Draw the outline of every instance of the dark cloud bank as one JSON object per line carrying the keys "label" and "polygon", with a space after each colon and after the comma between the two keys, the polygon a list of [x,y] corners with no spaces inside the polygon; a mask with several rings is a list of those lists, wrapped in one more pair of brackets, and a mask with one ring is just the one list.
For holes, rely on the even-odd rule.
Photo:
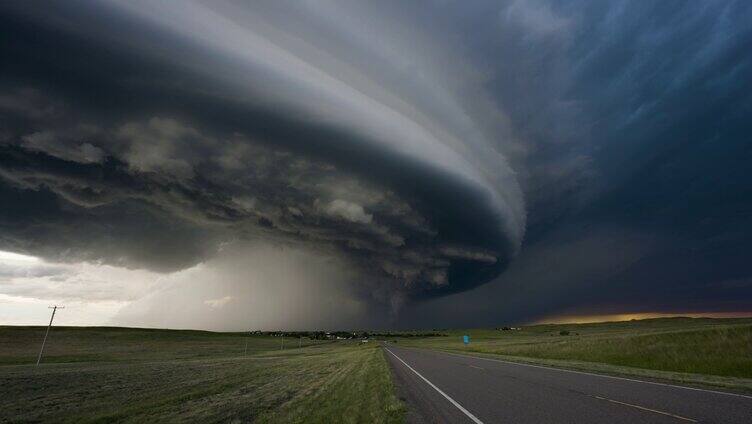
{"label": "dark cloud bank", "polygon": [[[752,6],[747,2],[468,2],[355,4],[351,2],[160,3],[116,2],[2,3],[0,52],[0,250],[22,252],[61,262],[86,261],[193,276],[190,283],[170,286],[132,306],[121,317],[126,323],[240,328],[251,321],[264,326],[351,325],[440,327],[528,320],[559,313],[751,311],[752,180],[750,176],[752,115]],[[164,317],[170,304],[195,305],[195,320],[171,321]]]}

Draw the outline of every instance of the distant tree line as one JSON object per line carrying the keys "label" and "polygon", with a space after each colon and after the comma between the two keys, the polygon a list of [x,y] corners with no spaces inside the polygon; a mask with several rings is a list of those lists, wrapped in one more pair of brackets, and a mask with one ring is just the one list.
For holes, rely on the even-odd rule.
{"label": "distant tree line", "polygon": [[386,338],[403,337],[438,337],[447,335],[437,332],[380,332],[358,331],[333,331],[329,332],[323,331],[250,331],[251,334],[277,337],[300,338],[306,338],[314,340],[351,339]]}

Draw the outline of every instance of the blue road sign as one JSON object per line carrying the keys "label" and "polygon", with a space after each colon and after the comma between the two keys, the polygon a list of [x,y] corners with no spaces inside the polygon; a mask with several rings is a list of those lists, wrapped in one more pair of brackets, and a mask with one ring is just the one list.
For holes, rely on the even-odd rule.
{"label": "blue road sign", "polygon": [[470,337],[468,335],[464,335],[463,338],[463,343],[465,344],[469,344],[470,342]]}

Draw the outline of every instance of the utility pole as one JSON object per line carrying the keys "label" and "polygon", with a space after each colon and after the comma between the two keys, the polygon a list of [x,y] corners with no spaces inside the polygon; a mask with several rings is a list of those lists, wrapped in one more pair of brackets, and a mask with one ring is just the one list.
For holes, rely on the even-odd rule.
{"label": "utility pole", "polygon": [[55,313],[58,308],[63,309],[64,309],[64,306],[59,306],[55,305],[55,306],[48,307],[48,309],[53,309],[50,321],[47,330],[45,334],[36,365],[37,366],[38,366],[40,362],[42,357],[43,351],[52,323],[54,319]]}
{"label": "utility pole", "polygon": [[281,344],[281,350],[284,350],[284,333],[282,333]]}
{"label": "utility pole", "polygon": [[248,341],[248,337],[249,339],[250,330],[247,334],[245,340],[245,344],[244,355],[245,357],[247,353]]}

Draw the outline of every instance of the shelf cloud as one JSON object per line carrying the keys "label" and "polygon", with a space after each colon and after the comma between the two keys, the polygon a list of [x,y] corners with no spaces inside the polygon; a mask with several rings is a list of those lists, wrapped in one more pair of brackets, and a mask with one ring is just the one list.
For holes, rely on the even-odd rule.
{"label": "shelf cloud", "polygon": [[[231,2],[201,3],[106,2],[69,6],[41,5],[10,14],[15,40],[7,53],[15,58],[5,79],[0,173],[4,197],[16,205],[4,215],[0,249],[21,252],[60,262],[85,261],[167,273],[189,268],[215,257],[223,244],[246,241],[306,250],[342,259],[357,271],[360,295],[388,302],[463,291],[494,279],[519,249],[525,229],[525,209],[520,186],[508,161],[458,100],[456,91],[441,80],[455,76],[431,67],[416,55],[413,64],[398,52],[400,39],[384,40],[386,46],[356,37],[362,26],[345,19],[334,25],[331,15],[306,4],[288,6],[291,15],[279,22],[279,5],[261,3],[248,8]],[[427,45],[430,55],[441,55],[436,46]],[[340,7],[321,5],[343,14]]]}
{"label": "shelf cloud", "polygon": [[[699,251],[723,252],[724,280],[744,277],[736,250],[752,227],[743,213],[749,206],[749,181],[738,158],[748,157],[750,59],[742,53],[749,42],[750,7],[743,2],[666,5],[590,2],[367,3],[328,1],[280,2],[109,1],[2,3],[0,101],[0,250],[39,258],[37,267],[0,263],[0,287],[14,285],[13,296],[24,296],[18,278],[70,278],[82,264],[139,273],[144,295],[138,298],[115,282],[109,298],[129,303],[116,317],[122,322],[170,326],[158,310],[180,286],[182,303],[192,305],[197,318],[178,325],[233,329],[250,320],[267,325],[401,325],[461,322],[451,312],[457,302],[476,305],[460,318],[470,323],[529,319],[577,308],[588,288],[604,284],[593,300],[605,310],[640,305],[649,284],[636,282],[655,271],[665,272],[660,296],[650,307],[665,310],[672,296],[694,309],[714,278],[699,263],[688,273],[679,264]],[[723,303],[739,296],[715,292],[711,308],[743,310],[746,305]],[[336,299],[345,309],[340,316],[313,317]],[[300,307],[294,315],[283,315],[285,301]],[[249,305],[266,312],[250,316],[241,311]]]}

